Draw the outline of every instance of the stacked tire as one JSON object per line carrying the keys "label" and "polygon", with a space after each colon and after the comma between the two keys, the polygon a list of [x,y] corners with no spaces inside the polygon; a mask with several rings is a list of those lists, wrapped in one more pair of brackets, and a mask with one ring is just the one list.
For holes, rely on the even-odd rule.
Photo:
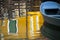
{"label": "stacked tire", "polygon": [[60,4],[54,1],[47,1],[43,2],[40,6],[40,10],[43,16],[45,21],[44,20],[44,24],[41,29],[41,33],[45,36],[52,40],[60,40]]}

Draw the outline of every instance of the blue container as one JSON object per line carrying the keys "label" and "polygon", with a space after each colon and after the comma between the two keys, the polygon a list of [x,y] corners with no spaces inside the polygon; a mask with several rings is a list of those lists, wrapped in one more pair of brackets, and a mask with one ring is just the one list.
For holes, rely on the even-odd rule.
{"label": "blue container", "polygon": [[56,2],[48,1],[43,3],[40,5],[40,10],[42,14],[44,17],[45,21],[47,21],[47,22],[55,25],[60,26],[59,22],[60,24],[60,4],[59,4]]}

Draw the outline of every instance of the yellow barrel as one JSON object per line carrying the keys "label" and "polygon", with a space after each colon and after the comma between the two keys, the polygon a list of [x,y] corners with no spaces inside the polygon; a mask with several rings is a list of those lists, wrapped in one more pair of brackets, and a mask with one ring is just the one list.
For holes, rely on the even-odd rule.
{"label": "yellow barrel", "polygon": [[43,18],[42,14],[38,11],[36,12],[28,12],[28,37],[33,39],[38,38],[40,38],[41,33],[40,35],[40,29],[43,24]]}
{"label": "yellow barrel", "polygon": [[[9,32],[9,30],[13,31],[15,29],[15,27],[14,27],[14,23],[11,24],[10,25],[13,25],[12,29],[10,29],[10,27],[9,27],[9,23],[11,20],[4,20],[4,22],[2,26],[0,26],[1,28],[4,40],[9,40],[10,39],[10,40],[12,39],[15,40],[15,39],[21,39],[22,37],[23,39],[26,38],[26,17],[21,17],[21,18],[12,19],[12,22],[14,22],[14,20],[16,20],[16,28],[17,30],[16,30],[17,32],[16,33]],[[1,22],[0,22],[1,23]],[[14,27],[14,28],[13,28]]]}
{"label": "yellow barrel", "polygon": [[[18,40],[18,39],[25,39],[27,36],[26,36],[27,31],[26,31],[26,24],[27,24],[27,27],[28,27],[28,34],[27,35],[28,35],[28,37],[30,39],[32,38],[32,39],[38,38],[38,37],[41,37],[39,36],[40,35],[40,28],[43,25],[43,18],[41,14],[39,11],[38,12],[28,12],[28,16],[27,16],[27,19],[26,19],[26,17],[18,17],[16,19],[8,20],[8,19],[3,20],[3,25],[1,25],[2,22],[1,22],[1,20],[0,20],[0,28],[2,31],[0,33],[2,37],[1,39],[4,39],[4,40],[15,40],[15,39]],[[27,20],[28,22],[26,23],[26,20]],[[11,28],[12,28],[12,31]],[[12,23],[10,24],[10,23]],[[15,30],[15,29],[17,29]],[[13,31],[15,31],[13,32]],[[10,26],[9,26],[10,25]],[[11,25],[12,25],[12,26]],[[16,27],[15,27],[16,26]],[[16,32],[16,33],[15,32]]]}

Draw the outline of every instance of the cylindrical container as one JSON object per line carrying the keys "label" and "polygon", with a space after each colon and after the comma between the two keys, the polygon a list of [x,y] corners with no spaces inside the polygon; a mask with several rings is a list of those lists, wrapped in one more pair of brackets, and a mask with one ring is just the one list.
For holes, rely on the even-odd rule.
{"label": "cylindrical container", "polygon": [[27,25],[28,23],[28,35],[29,39],[34,39],[42,37],[40,36],[41,34],[40,33],[40,29],[43,24],[43,17],[39,11],[37,12],[28,12],[28,20],[27,18],[28,22]]}
{"label": "cylindrical container", "polygon": [[60,13],[59,15],[60,8],[60,4],[59,4],[56,2],[50,1],[49,1],[42,3],[40,6],[40,11],[42,12],[44,19],[44,24],[41,29],[41,33],[48,38],[50,38],[52,40],[60,40],[60,23],[59,25],[60,21]]}

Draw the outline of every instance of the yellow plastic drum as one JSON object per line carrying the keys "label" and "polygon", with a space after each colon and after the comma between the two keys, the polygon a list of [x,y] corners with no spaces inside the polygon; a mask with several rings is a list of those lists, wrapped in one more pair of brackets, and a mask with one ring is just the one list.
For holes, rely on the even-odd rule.
{"label": "yellow plastic drum", "polygon": [[42,14],[38,11],[39,12],[28,12],[28,37],[33,39],[38,38],[40,38],[41,33],[40,35],[40,29],[43,24],[44,21],[43,18]]}
{"label": "yellow plastic drum", "polygon": [[[1,34],[4,36],[0,39],[9,40],[15,40],[22,39],[26,38],[26,17],[20,17],[22,18],[18,18],[10,20],[4,20],[3,24],[4,25],[0,26],[2,31]],[[1,23],[1,22],[0,21],[0,23]]]}
{"label": "yellow plastic drum", "polygon": [[[28,18],[26,19],[26,17],[19,17],[15,19],[12,19],[12,20],[7,20],[7,19],[3,20],[3,24],[1,25],[2,22],[1,22],[1,20],[0,20],[0,28],[2,31],[0,32],[2,38],[1,39],[3,39],[3,40],[15,40],[15,39],[18,40],[18,39],[23,39],[27,37],[26,35],[26,33],[29,33],[27,34],[29,39],[30,38],[31,39],[32,38],[32,39],[39,38],[40,36],[39,35],[40,35],[40,29],[43,24],[44,20],[43,20],[43,17],[39,11],[38,12],[28,12],[28,16],[27,16]],[[26,24],[27,24],[28,29],[26,29]],[[27,20],[28,22],[25,21]],[[28,30],[28,31],[27,31]]]}

